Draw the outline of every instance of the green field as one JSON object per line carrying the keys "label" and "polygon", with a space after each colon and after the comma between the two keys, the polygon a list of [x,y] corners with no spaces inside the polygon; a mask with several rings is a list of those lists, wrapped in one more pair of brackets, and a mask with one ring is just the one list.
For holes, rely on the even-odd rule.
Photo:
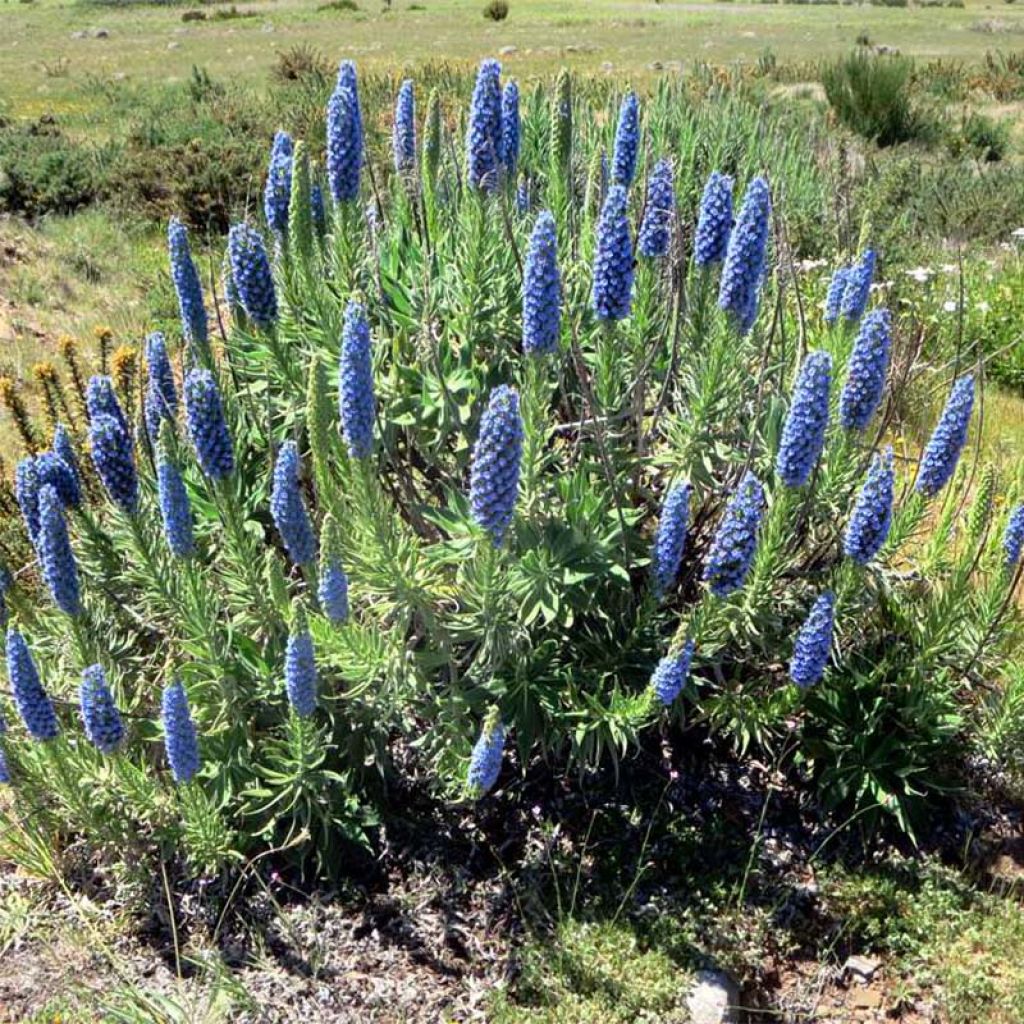
{"label": "green field", "polygon": [[[488,54],[501,54],[509,72],[527,78],[566,66],[575,70],[642,77],[696,62],[752,62],[769,49],[780,59],[813,61],[849,50],[861,36],[916,57],[977,61],[989,50],[1014,50],[1024,31],[1024,13],[1012,6],[968,0],[964,8],[659,2],[652,0],[590,0],[586,3],[513,1],[508,19],[498,24],[482,17],[482,0],[398,0],[386,11],[377,0],[360,0],[360,11],[318,10],[317,3],[293,0],[238,2],[237,9],[254,17],[182,23],[182,12],[196,9],[213,14],[225,6],[134,5],[125,7],[39,0],[26,4],[7,1],[0,8],[0,94],[18,115],[66,111],[82,101],[74,94],[92,76],[153,82],[183,80],[195,64],[244,84],[260,84],[273,64],[275,52],[299,45],[314,46],[330,59],[353,58],[364,69],[393,71],[425,61],[475,61]],[[91,38],[96,28],[109,30],[109,38]]]}

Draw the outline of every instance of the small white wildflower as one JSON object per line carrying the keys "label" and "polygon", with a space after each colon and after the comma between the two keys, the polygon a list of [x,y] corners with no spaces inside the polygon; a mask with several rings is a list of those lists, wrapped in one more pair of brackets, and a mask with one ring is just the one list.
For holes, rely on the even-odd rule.
{"label": "small white wildflower", "polygon": [[927,282],[936,273],[931,267],[917,267],[906,271],[906,274],[917,282],[922,284]]}
{"label": "small white wildflower", "polygon": [[951,300],[947,300],[943,306],[943,310],[948,313],[956,312],[959,308],[958,302]]}

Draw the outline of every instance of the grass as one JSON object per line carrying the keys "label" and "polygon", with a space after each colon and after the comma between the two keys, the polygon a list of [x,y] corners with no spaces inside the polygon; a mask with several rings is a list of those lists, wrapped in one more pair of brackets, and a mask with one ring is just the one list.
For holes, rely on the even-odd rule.
{"label": "grass", "polygon": [[[101,79],[185,80],[194,64],[218,69],[218,74],[248,85],[265,81],[279,51],[302,44],[315,46],[331,59],[354,57],[363,70],[395,70],[438,53],[454,61],[473,61],[511,46],[516,51],[502,56],[510,73],[524,78],[551,73],[564,64],[578,71],[600,71],[610,62],[616,74],[650,74],[658,63],[670,70],[679,62],[755,62],[767,49],[784,60],[812,60],[848,52],[865,33],[873,43],[897,46],[905,55],[980,60],[988,50],[1014,48],[1024,27],[1024,12],[1002,4],[996,22],[982,0],[969,0],[964,8],[936,8],[691,2],[656,3],[651,0],[591,0],[587,3],[513,0],[508,18],[498,24],[482,17],[482,0],[431,0],[420,9],[406,0],[397,0],[385,11],[376,0],[366,0],[357,11],[322,9],[294,0],[238,2],[239,12],[257,12],[257,17],[217,19],[215,13],[229,5],[210,6],[206,20],[184,23],[181,14],[190,8],[172,4],[116,6],[50,0],[0,6],[0,81],[9,111],[17,116],[88,113],[89,101],[82,88],[94,75]],[[109,30],[109,38],[71,38],[99,27]],[[971,31],[987,17],[992,31]]]}

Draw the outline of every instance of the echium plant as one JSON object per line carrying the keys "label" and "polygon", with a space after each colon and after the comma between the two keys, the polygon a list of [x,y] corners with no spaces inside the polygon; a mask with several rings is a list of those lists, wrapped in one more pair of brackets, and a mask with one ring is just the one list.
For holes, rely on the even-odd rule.
{"label": "echium plant", "polygon": [[524,353],[540,355],[550,353],[557,347],[561,321],[561,280],[557,257],[556,223],[550,212],[544,210],[537,218],[531,237],[524,267],[523,288],[523,322],[522,341]]}
{"label": "echium plant", "polygon": [[410,174],[416,167],[416,122],[414,82],[410,79],[405,79],[401,84],[395,106],[392,136],[392,145],[395,170],[400,174]]}
{"label": "echium plant", "polygon": [[741,334],[748,334],[756,320],[760,292],[765,272],[771,207],[768,185],[762,178],[756,178],[748,185],[735,226],[730,235],[719,289],[719,307],[728,314]]}
{"label": "echium plant", "polygon": [[617,184],[609,188],[597,230],[597,245],[593,268],[592,305],[598,319],[604,321],[617,321],[628,317],[631,310],[634,273],[632,240],[627,210],[627,195],[623,186]]}
{"label": "echium plant", "polygon": [[364,155],[363,124],[355,69],[351,62],[343,62],[340,67],[336,89],[329,100],[327,108],[327,150],[326,161],[328,180],[332,196],[337,203],[349,203],[358,199]]}
{"label": "echium plant", "polygon": [[832,361],[828,352],[816,351],[808,354],[801,367],[793,393],[790,409],[784,427],[776,463],[776,470],[783,483],[789,487],[800,487],[806,484],[817,463],[823,448],[828,424]]}
{"label": "echium plant", "polygon": [[636,170],[639,148],[639,102],[635,93],[630,92],[622,99],[615,135],[611,173],[613,183],[628,188],[632,183]]}
{"label": "echium plant", "polygon": [[171,275],[178,299],[183,335],[187,341],[201,347],[205,346],[208,340],[208,323],[199,276],[193,260],[189,244],[187,229],[181,221],[172,217],[168,227],[168,239]]}
{"label": "echium plant", "polygon": [[288,216],[292,184],[292,173],[294,149],[292,138],[285,131],[277,131],[273,140],[264,192],[264,212],[267,224],[275,233],[284,234],[288,227]]}
{"label": "echium plant", "polygon": [[497,187],[502,145],[502,100],[500,79],[501,69],[497,61],[489,59],[483,61],[479,68],[470,108],[466,147],[467,181],[473,188],[490,191]]}
{"label": "echium plant", "polygon": [[644,212],[637,240],[637,249],[640,255],[650,258],[664,257],[668,252],[672,220],[675,210],[675,200],[673,188],[673,172],[671,163],[666,159],[661,159],[655,166],[648,181],[644,207]]}
{"label": "echium plant", "polygon": [[698,267],[704,268],[723,263],[726,257],[733,224],[732,190],[733,182],[731,178],[713,170],[707,181],[702,196],[694,239],[694,261]]}

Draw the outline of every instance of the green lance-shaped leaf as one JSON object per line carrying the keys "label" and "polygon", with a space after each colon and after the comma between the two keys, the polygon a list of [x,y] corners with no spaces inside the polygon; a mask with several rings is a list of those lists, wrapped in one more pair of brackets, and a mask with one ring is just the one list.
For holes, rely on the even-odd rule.
{"label": "green lance-shaped leaf", "polygon": [[440,98],[437,90],[433,89],[429,95],[424,125],[422,155],[422,176],[424,181],[432,190],[436,185],[437,174],[440,161],[442,144],[442,124]]}
{"label": "green lance-shaped leaf", "polygon": [[288,231],[289,243],[293,251],[293,256],[307,261],[312,253],[313,233],[311,195],[311,177],[308,151],[304,142],[300,140],[296,142],[294,148],[291,190],[288,215]]}

